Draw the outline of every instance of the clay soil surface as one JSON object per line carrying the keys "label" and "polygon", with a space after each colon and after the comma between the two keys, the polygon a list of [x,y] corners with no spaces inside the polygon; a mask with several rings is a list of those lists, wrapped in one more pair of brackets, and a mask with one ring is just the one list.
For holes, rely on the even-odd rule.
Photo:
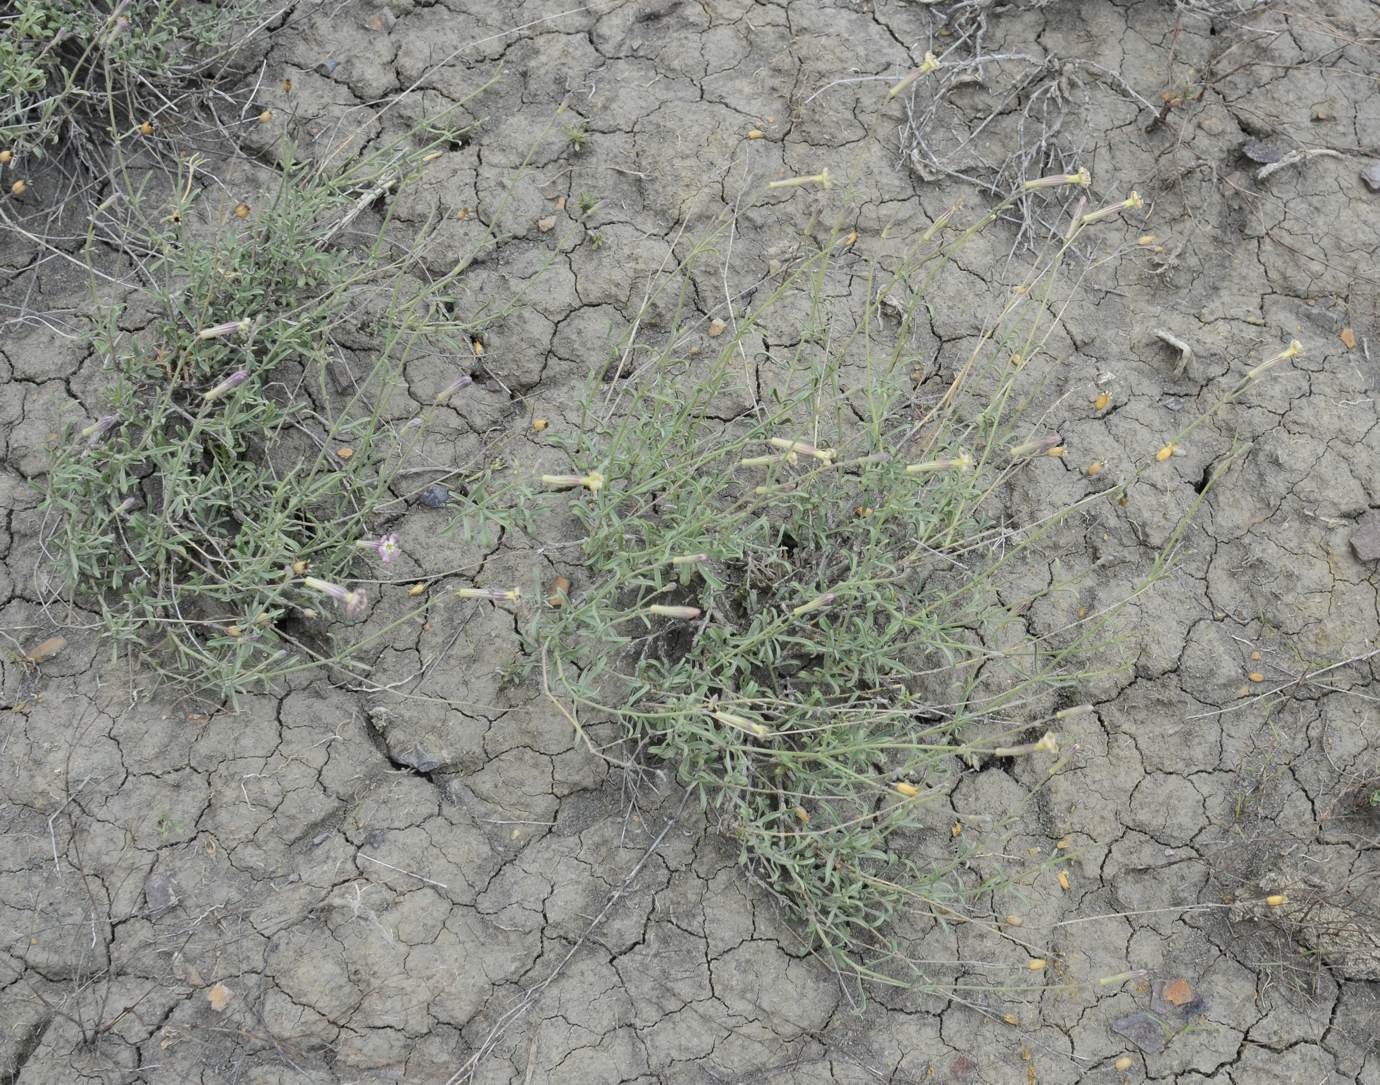
{"label": "clay soil surface", "polygon": [[[637,316],[643,289],[678,239],[737,207],[734,266],[763,282],[835,192],[795,191],[763,210],[765,182],[827,168],[848,179],[858,263],[1019,167],[1078,163],[1093,171],[1092,207],[1140,192],[1146,206],[1114,227],[1122,255],[1094,262],[1063,318],[1051,419],[1068,453],[1036,462],[1011,500],[1015,520],[1070,502],[1150,459],[1187,416],[1294,338],[1304,353],[1226,408],[1118,504],[1096,504],[1039,543],[1047,578],[1125,587],[1141,576],[1218,465],[1233,462],[1198,510],[1170,573],[1123,612],[1133,665],[1085,692],[1096,711],[1068,721],[1059,771],[1030,759],[972,772],[947,797],[942,820],[978,831],[991,812],[1026,811],[1011,858],[1035,863],[976,909],[1025,921],[999,953],[1010,990],[955,1000],[873,988],[861,1004],[736,865],[734,844],[654,765],[635,781],[593,756],[534,690],[501,682],[519,646],[511,615],[496,607],[392,637],[372,678],[407,695],[390,697],[317,674],[224,707],[178,697],[103,648],[90,613],[54,604],[38,501],[53,432],[102,413],[103,359],[89,347],[87,276],[74,262],[12,234],[1,241],[0,626],[6,633],[0,723],[0,1082],[85,1082],[772,1083],[1380,1085],[1380,740],[1376,665],[1380,492],[1380,195],[1362,177],[1380,158],[1380,17],[1366,0],[1278,3],[851,0],[300,0],[268,29],[246,69],[241,98],[274,115],[225,155],[217,201],[252,202],[280,144],[370,143],[467,94],[469,129],[394,213],[452,236],[495,225],[506,240],[460,284],[460,305],[500,296],[521,302],[486,330],[482,375],[427,438],[431,464],[471,458],[496,433],[515,434],[524,470],[565,467],[544,437],[575,425],[585,379]],[[931,305],[935,357],[980,327],[988,299],[983,268],[1031,258],[1007,222]],[[444,511],[413,502],[398,523],[408,576],[475,564]],[[971,66],[940,103],[884,91],[929,51]],[[705,327],[753,305],[751,293],[708,280],[692,300]],[[406,373],[419,405],[448,380],[455,361],[437,358]],[[1031,614],[1037,626],[1100,599],[1050,593]],[[32,226],[51,214],[38,184],[11,211]],[[18,652],[61,632],[67,646],[34,668]],[[491,570],[561,559],[498,547]]]}

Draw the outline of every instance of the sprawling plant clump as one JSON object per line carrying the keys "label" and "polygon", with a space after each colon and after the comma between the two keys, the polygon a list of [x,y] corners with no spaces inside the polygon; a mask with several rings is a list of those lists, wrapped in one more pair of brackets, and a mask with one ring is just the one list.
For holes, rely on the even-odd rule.
{"label": "sprawling plant clump", "polygon": [[100,136],[117,141],[127,136],[152,135],[165,120],[177,113],[187,94],[212,79],[249,29],[259,5],[247,3],[202,3],[173,0],[17,0],[0,19],[0,145],[17,156],[49,154],[59,142],[80,150]]}
{"label": "sprawling plant clump", "polygon": [[[838,236],[796,266],[770,298],[718,335],[719,356],[707,362],[681,352],[690,336],[670,335],[666,349],[627,347],[616,364],[614,386],[596,385],[579,436],[566,443],[578,475],[552,480],[582,494],[571,503],[583,532],[577,586],[534,618],[529,648],[551,698],[591,740],[612,720],[615,745],[659,759],[719,817],[745,865],[803,921],[813,943],[850,972],[909,984],[922,977],[886,932],[896,911],[914,904],[933,915],[958,906],[979,889],[960,861],[896,847],[895,834],[914,826],[921,803],[948,790],[960,770],[986,759],[1057,753],[1056,719],[1077,706],[1080,680],[1106,630],[1091,621],[1045,635],[1032,632],[1020,613],[1027,600],[998,596],[1001,573],[1039,533],[1002,527],[997,502],[1012,474],[1062,449],[1058,435],[1039,431],[1025,409],[1041,378],[1024,360],[1038,356],[1048,333],[1048,298],[1060,266],[1058,254],[1037,271],[968,354],[915,374],[912,350],[928,287],[964,242],[1001,212],[997,209],[965,233],[938,222],[888,273],[872,267],[863,299],[830,297]],[[773,355],[773,393],[743,404],[743,357],[777,306],[803,313],[797,345]],[[1091,226],[1122,206],[1086,217]],[[1086,183],[1083,174],[1051,183]]]}

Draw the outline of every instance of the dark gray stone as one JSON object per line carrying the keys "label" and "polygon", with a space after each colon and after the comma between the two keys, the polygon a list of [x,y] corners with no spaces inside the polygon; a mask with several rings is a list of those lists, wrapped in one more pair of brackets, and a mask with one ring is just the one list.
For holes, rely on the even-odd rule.
{"label": "dark gray stone", "polygon": [[430,508],[439,508],[446,505],[450,497],[450,492],[447,487],[439,483],[433,483],[423,490],[419,498],[420,503],[424,506]]}
{"label": "dark gray stone", "polygon": [[1143,1012],[1138,1012],[1116,1019],[1111,1026],[1111,1030],[1147,1053],[1155,1054],[1163,1052],[1167,1045],[1166,1031],[1160,1021],[1153,1015]]}
{"label": "dark gray stone", "polygon": [[144,887],[144,893],[148,911],[154,917],[163,914],[179,902],[176,888],[171,877],[164,874],[155,873],[147,876]]}
{"label": "dark gray stone", "polygon": [[1366,562],[1380,561],[1380,513],[1370,512],[1360,519],[1350,538],[1351,547],[1357,559]]}

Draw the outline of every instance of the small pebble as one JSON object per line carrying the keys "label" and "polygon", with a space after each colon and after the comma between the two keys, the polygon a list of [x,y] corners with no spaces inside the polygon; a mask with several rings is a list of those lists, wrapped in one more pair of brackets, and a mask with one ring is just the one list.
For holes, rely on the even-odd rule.
{"label": "small pebble", "polygon": [[1111,1031],[1125,1038],[1142,1050],[1152,1054],[1164,1052],[1166,1045],[1165,1029],[1153,1015],[1143,1012],[1137,1012],[1114,1020],[1111,1025]]}
{"label": "small pebble", "polygon": [[320,75],[327,78],[331,77],[339,65],[339,61],[334,59],[327,59],[317,66],[315,70]]}
{"label": "small pebble", "polygon": [[1380,160],[1372,160],[1360,172],[1361,180],[1371,192],[1380,192]]}
{"label": "small pebble", "polygon": [[1272,164],[1280,161],[1284,153],[1275,145],[1262,140],[1248,140],[1242,145],[1241,152],[1247,159],[1260,164]]}
{"label": "small pebble", "polygon": [[171,877],[164,874],[152,874],[145,880],[144,893],[148,911],[154,916],[160,915],[175,905],[178,899]]}
{"label": "small pebble", "polygon": [[439,508],[444,506],[449,502],[450,492],[446,486],[438,483],[433,483],[423,490],[419,498],[421,504],[429,508]]}
{"label": "small pebble", "polygon": [[1380,514],[1370,513],[1362,517],[1350,538],[1350,544],[1356,558],[1361,561],[1368,562],[1380,561]]}

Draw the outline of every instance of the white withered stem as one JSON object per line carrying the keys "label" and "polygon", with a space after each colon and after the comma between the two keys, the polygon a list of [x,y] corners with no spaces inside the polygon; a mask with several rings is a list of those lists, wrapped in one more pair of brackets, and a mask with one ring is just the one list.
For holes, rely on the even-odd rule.
{"label": "white withered stem", "polygon": [[816,175],[800,176],[772,181],[768,184],[768,189],[780,189],[798,187],[813,184],[817,184],[826,189],[830,187],[832,183],[829,170],[825,168]]}
{"label": "white withered stem", "polygon": [[717,721],[725,725],[751,734],[759,738],[767,738],[771,732],[769,728],[760,722],[732,713],[717,710],[709,711],[709,715]]}
{"label": "white withered stem", "polygon": [[1254,380],[1269,370],[1282,363],[1293,359],[1302,353],[1302,344],[1297,340],[1293,340],[1286,349],[1282,351],[1256,366],[1247,373],[1246,381]]}
{"label": "white withered stem", "polygon": [[813,457],[828,465],[833,463],[837,456],[837,449],[821,449],[802,441],[779,438],[769,438],[768,443],[773,447],[789,454],[799,454]]}
{"label": "white withered stem", "polygon": [[940,60],[931,52],[927,51],[924,55],[921,65],[910,72],[891,88],[887,97],[893,98],[902,93],[922,77],[940,68]]}
{"label": "white withered stem", "polygon": [[250,319],[246,317],[239,320],[223,323],[200,330],[197,337],[201,340],[212,340],[236,333],[245,334],[249,332],[251,325]]}
{"label": "white withered stem", "polygon": [[830,606],[837,600],[837,592],[828,592],[794,608],[791,613],[796,617]]}
{"label": "white withered stem", "polygon": [[1057,736],[1052,732],[1048,732],[1037,741],[1016,746],[995,748],[992,752],[995,757],[1008,757],[1025,755],[1043,752],[1058,753]]}
{"label": "white withered stem", "polygon": [[1089,225],[1114,216],[1125,210],[1138,209],[1143,207],[1143,200],[1134,189],[1125,200],[1102,209],[1084,214],[1079,221],[1084,225]]}
{"label": "white withered stem", "polygon": [[454,594],[457,598],[466,599],[482,599],[497,602],[506,602],[515,603],[521,600],[520,589],[475,588],[468,587],[457,589]]}
{"label": "white withered stem", "polygon": [[919,475],[952,469],[961,470],[972,469],[973,463],[971,455],[966,451],[955,457],[938,459],[910,464],[905,467],[905,473],[911,475]]}
{"label": "white withered stem", "polygon": [[665,605],[655,604],[648,607],[647,613],[651,615],[683,620],[691,620],[698,619],[702,614],[701,609],[689,606]]}
{"label": "white withered stem", "polygon": [[592,492],[596,492],[605,486],[606,480],[602,473],[598,471],[592,471],[585,475],[542,475],[541,480],[545,485],[564,489],[578,488],[582,487]]}
{"label": "white withered stem", "polygon": [[1061,435],[1056,433],[1017,444],[1009,449],[1009,455],[1014,460],[1022,459],[1043,454],[1064,443]]}

